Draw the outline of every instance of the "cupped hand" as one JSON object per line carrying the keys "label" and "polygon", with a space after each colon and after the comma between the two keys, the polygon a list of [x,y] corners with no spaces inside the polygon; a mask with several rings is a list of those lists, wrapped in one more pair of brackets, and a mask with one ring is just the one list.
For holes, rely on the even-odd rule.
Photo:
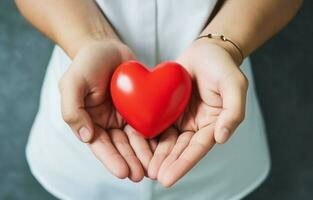
{"label": "cupped hand", "polygon": [[248,85],[247,80],[230,54],[222,47],[217,44],[209,43],[206,39],[196,41],[178,58],[177,62],[181,63],[187,70],[191,74],[193,82],[193,89],[190,101],[185,111],[172,128],[168,129],[161,137],[149,166],[148,173],[152,179],[157,179],[166,187],[170,187],[181,178],[205,156],[215,143],[224,143],[231,135],[244,118],[246,96]]}
{"label": "cupped hand", "polygon": [[87,143],[94,154],[112,174],[120,178],[124,178],[128,177],[135,182],[140,181],[143,177],[145,172],[130,143],[131,142],[137,144],[136,149],[145,148],[140,146],[144,142],[137,142],[145,140],[138,135],[128,132],[124,132],[125,123],[119,114],[115,109],[110,97],[109,86],[111,76],[117,66],[123,62],[134,58],[134,55],[130,49],[119,41],[113,40],[106,40],[104,41],[92,41],[82,47],[76,55],[71,65],[60,80],[59,85],[61,96],[61,103],[63,119],[70,126],[73,131],[81,141]]}

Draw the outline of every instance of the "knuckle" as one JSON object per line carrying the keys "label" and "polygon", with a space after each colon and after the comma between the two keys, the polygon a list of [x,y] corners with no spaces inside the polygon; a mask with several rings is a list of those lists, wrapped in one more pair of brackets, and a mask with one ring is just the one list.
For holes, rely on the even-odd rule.
{"label": "knuckle", "polygon": [[129,125],[126,125],[124,129],[124,131],[132,135],[138,135],[138,133],[134,128]]}
{"label": "knuckle", "polygon": [[112,143],[110,137],[109,138],[108,134],[98,134],[96,139],[105,147],[110,147],[108,146],[112,145]]}
{"label": "knuckle", "polygon": [[62,113],[62,117],[65,122],[70,125],[77,123],[79,120],[79,119],[78,115],[74,112],[67,110],[63,110]]}
{"label": "knuckle", "polygon": [[247,90],[248,86],[249,86],[249,82],[246,76],[242,73],[240,77],[239,75],[238,82],[239,80],[239,86],[245,90]]}
{"label": "knuckle", "polygon": [[159,151],[155,153],[154,156],[160,159],[162,159],[166,158],[169,154],[169,152],[163,151]]}
{"label": "knuckle", "polygon": [[113,143],[117,146],[120,147],[124,147],[129,145],[127,144],[129,144],[127,139],[112,139]]}
{"label": "knuckle", "polygon": [[245,112],[241,112],[241,113],[238,118],[238,123],[240,123],[244,121],[245,117]]}
{"label": "knuckle", "polygon": [[245,112],[241,112],[236,116],[234,116],[231,120],[233,123],[234,124],[238,125],[244,121],[245,116]]}

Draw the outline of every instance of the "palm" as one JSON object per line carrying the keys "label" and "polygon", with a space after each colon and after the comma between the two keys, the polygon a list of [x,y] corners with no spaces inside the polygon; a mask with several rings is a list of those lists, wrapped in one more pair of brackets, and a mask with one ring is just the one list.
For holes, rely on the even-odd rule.
{"label": "palm", "polygon": [[96,126],[100,127],[105,130],[114,129],[121,129],[125,126],[125,122],[124,121],[117,112],[110,98],[108,97],[109,98],[105,99],[100,103],[96,105],[92,106],[86,107],[87,110],[90,115],[93,122]]}
{"label": "palm", "polygon": [[[185,111],[176,123],[176,127],[178,131],[182,133],[190,131],[191,132],[197,132],[198,130],[208,126],[213,126],[216,121],[218,116],[221,111],[222,107],[222,100],[220,95],[214,89],[209,87],[209,84],[203,92],[203,87],[199,88],[196,86],[199,84],[193,83],[195,84],[191,98],[188,106]],[[206,82],[203,81],[205,85]],[[201,79],[197,81],[201,81]]]}
{"label": "palm", "polygon": [[[93,138],[88,144],[95,155],[106,167],[111,173],[120,178],[128,177],[134,181],[138,181],[142,179],[144,172],[140,162],[135,153],[132,146],[136,146],[137,149],[147,144],[145,140],[131,131],[124,131],[125,123],[114,107],[110,96],[109,87],[111,76],[115,68],[123,62],[130,59],[134,59],[132,52],[127,48],[119,43],[106,41],[104,42],[98,42],[91,44],[80,51],[76,56],[71,66],[62,78],[61,83],[62,110],[65,120],[75,132],[79,128],[76,121],[85,121],[88,127],[92,127]],[[79,108],[71,109],[72,104]],[[131,146],[130,142],[136,144]]]}
{"label": "palm", "polygon": [[84,108],[89,113],[92,123],[103,130],[116,129],[122,129],[125,123],[115,110],[110,95],[109,90],[110,78],[116,67],[126,60],[135,58],[129,48],[122,52],[118,49],[117,44],[106,42],[107,43],[95,44],[80,51],[73,62],[74,68],[72,74],[76,74],[77,77],[83,81],[82,89],[84,90]]}
{"label": "palm", "polygon": [[[188,49],[178,60],[190,73],[193,79],[193,89],[191,98],[189,104],[181,116],[174,125],[177,131],[170,131],[171,136],[167,136],[161,141],[156,150],[155,154],[167,154],[167,157],[154,156],[149,167],[152,176],[157,178],[164,186],[170,186],[190,170],[215,144],[216,134],[225,123],[225,115],[227,120],[232,93],[229,93],[229,88],[238,85],[238,82],[245,79],[226,51],[217,46],[213,46],[207,47],[199,46]],[[233,101],[242,104],[242,100],[238,98]],[[168,143],[167,152],[164,149],[165,143]],[[234,123],[240,122],[240,119],[234,119]],[[245,88],[242,86],[243,94],[245,93]],[[235,127],[228,127],[230,129]]]}

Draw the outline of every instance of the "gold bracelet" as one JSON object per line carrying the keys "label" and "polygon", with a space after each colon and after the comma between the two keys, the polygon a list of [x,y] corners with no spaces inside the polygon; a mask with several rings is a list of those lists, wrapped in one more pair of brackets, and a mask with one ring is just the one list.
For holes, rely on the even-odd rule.
{"label": "gold bracelet", "polygon": [[237,50],[239,53],[241,57],[241,62],[240,62],[241,64],[244,59],[244,55],[243,52],[239,46],[240,45],[238,45],[229,38],[224,36],[224,35],[213,33],[209,33],[209,34],[201,36],[199,36],[196,40],[203,38],[216,39],[221,39],[222,41],[231,43]]}

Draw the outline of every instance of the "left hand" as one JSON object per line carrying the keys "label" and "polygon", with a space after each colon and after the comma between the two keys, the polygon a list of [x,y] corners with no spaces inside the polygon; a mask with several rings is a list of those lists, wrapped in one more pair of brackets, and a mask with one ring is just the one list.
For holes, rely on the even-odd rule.
{"label": "left hand", "polygon": [[193,89],[191,98],[189,104],[184,112],[174,125],[174,128],[170,128],[162,134],[159,142],[149,166],[148,173],[150,178],[156,179],[166,187],[170,187],[181,178],[205,156],[215,143],[224,143],[231,135],[244,118],[246,96],[248,85],[247,79],[241,71],[231,55],[222,45],[212,43],[205,39],[195,41],[178,59],[177,62],[183,65],[192,76],[193,84]]}

